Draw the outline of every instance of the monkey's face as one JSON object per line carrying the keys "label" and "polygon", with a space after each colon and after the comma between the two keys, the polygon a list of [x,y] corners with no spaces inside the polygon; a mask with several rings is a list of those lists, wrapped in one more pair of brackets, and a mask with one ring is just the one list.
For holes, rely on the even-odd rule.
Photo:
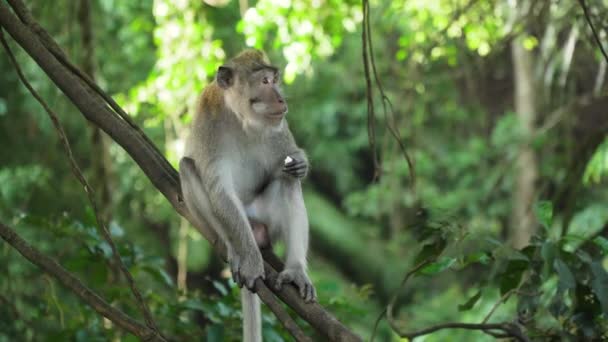
{"label": "monkey's face", "polygon": [[276,69],[265,68],[252,73],[247,81],[248,84],[246,97],[249,99],[249,103],[252,111],[257,118],[275,124],[279,123],[288,111],[287,103],[283,97],[279,86],[280,80],[278,72]]}
{"label": "monkey's face", "polygon": [[218,71],[217,78],[218,85],[225,90],[227,103],[234,112],[243,120],[257,126],[276,126],[280,124],[288,109],[287,104],[281,93],[279,73],[277,69],[268,65],[263,65],[249,70],[242,70],[225,67],[221,67]]}

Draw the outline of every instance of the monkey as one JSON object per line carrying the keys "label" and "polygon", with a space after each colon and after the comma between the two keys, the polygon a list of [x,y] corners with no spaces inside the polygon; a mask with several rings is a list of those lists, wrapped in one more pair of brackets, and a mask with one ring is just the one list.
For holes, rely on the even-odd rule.
{"label": "monkey", "polygon": [[274,285],[279,291],[284,284],[294,283],[305,302],[316,301],[316,291],[307,273],[307,254],[309,239],[309,225],[301,185],[308,172],[309,164],[305,151],[298,147],[286,121],[288,107],[281,90],[279,69],[272,65],[264,52],[248,48],[218,68],[214,79],[202,92],[185,146],[184,156],[180,161],[180,180],[185,203],[197,223],[212,228],[226,246],[228,262],[235,282],[242,290],[244,341],[261,341],[261,318],[259,298],[252,291],[258,278],[265,279],[264,264],[260,249],[268,247],[278,239],[284,241],[286,248],[285,268],[278,276]]}

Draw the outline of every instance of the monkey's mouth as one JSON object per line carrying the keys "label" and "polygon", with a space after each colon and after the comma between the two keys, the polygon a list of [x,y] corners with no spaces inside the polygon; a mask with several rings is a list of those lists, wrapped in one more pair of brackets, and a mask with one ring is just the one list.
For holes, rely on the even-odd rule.
{"label": "monkey's mouth", "polygon": [[277,112],[269,113],[266,115],[272,118],[280,118],[284,116],[285,115],[287,111],[285,110]]}

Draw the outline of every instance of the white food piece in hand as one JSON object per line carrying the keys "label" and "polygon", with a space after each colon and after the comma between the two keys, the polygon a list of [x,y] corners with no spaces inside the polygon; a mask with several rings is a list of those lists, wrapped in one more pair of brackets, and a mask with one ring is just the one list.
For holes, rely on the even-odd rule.
{"label": "white food piece in hand", "polygon": [[286,165],[292,162],[293,160],[294,159],[289,156],[287,156],[284,161],[285,166]]}

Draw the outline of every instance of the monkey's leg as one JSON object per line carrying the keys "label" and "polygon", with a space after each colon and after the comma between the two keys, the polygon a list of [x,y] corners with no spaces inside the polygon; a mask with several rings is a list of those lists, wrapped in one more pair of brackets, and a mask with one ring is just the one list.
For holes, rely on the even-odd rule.
{"label": "monkey's leg", "polygon": [[190,158],[185,157],[180,160],[180,179],[182,191],[186,205],[197,223],[209,227],[215,231],[226,246],[227,250],[233,250],[228,239],[227,239],[222,230],[218,228],[219,223],[216,218],[207,214],[211,212],[211,208],[208,202],[208,198],[204,190],[203,185],[197,172],[194,160]]}
{"label": "monkey's leg", "polygon": [[180,174],[184,196],[189,210],[202,222],[207,222],[215,230],[226,245],[229,263],[234,280],[240,287],[244,284],[251,290],[254,286],[255,280],[259,277],[264,278],[263,261],[257,246],[249,223],[247,219],[243,208],[239,207],[238,199],[233,199],[222,189],[220,185],[216,185],[212,191],[215,197],[210,197],[196,169],[194,160],[184,157],[180,162]]}
{"label": "monkey's leg", "polygon": [[308,246],[309,230],[307,214],[303,199],[300,181],[292,178],[280,177],[271,182],[265,190],[248,208],[248,214],[269,226],[271,236],[278,235],[283,239],[286,245],[286,258],[285,269],[279,275],[275,284],[278,289],[284,284],[293,282],[298,288],[302,297],[308,302],[316,300],[316,292],[306,272],[306,258]]}

